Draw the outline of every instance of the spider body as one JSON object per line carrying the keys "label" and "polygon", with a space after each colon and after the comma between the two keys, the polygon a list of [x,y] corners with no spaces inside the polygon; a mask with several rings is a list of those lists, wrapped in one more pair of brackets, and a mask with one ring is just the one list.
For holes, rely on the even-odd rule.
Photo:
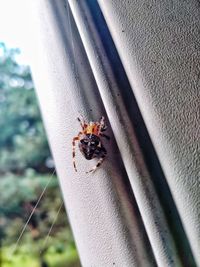
{"label": "spider body", "polygon": [[107,128],[104,122],[104,117],[101,117],[100,121],[98,122],[93,122],[87,123],[83,120],[82,122],[79,117],[78,120],[81,124],[82,130],[83,131],[79,132],[78,136],[74,137],[72,143],[73,148],[72,155],[74,168],[76,172],[77,170],[75,162],[75,146],[77,140],[78,142],[78,146],[80,151],[87,160],[90,160],[94,158],[98,158],[99,159],[96,165],[89,171],[87,173],[95,171],[101,164],[106,156],[107,152],[103,145],[101,138],[102,136],[108,139],[110,138],[106,135],[102,133]]}
{"label": "spider body", "polygon": [[91,134],[87,134],[80,140],[79,144],[79,148],[81,152],[87,160],[90,160],[96,157],[102,156],[101,155],[106,153],[106,151],[100,139],[97,135]]}

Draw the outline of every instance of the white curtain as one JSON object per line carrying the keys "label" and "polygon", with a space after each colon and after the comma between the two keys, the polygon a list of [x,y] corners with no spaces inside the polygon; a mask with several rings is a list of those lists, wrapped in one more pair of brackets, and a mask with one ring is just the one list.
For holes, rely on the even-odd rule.
{"label": "white curtain", "polygon": [[[89,267],[118,266],[122,267],[137,266],[200,266],[200,212],[199,141],[199,113],[200,25],[200,7],[195,0],[188,1],[114,0],[71,0],[67,1],[37,0],[32,1],[30,11],[31,29],[34,46],[29,51],[35,55],[32,64],[32,71],[44,120],[56,166],[68,214],[83,266]],[[111,141],[103,141],[108,153],[104,162],[95,173],[85,174],[97,161],[88,161],[76,150],[77,173],[73,170],[72,157],[72,139],[81,130],[76,118],[81,115],[88,121],[97,121],[101,116],[105,116]]]}

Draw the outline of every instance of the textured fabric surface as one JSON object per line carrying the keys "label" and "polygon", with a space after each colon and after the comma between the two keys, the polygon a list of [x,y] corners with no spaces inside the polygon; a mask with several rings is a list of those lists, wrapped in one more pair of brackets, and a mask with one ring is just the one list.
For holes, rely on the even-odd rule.
{"label": "textured fabric surface", "polygon": [[100,0],[99,2],[108,24],[130,82],[157,153],[183,224],[198,264],[200,264],[200,162],[199,156],[200,118],[199,108],[200,104],[199,78],[200,62],[200,6],[198,1],[108,1]]}
{"label": "textured fabric surface", "polygon": [[[199,160],[198,156],[199,142],[199,92],[198,88],[199,74],[199,19],[200,8],[195,1],[172,1],[165,3],[161,1],[134,1],[108,0],[90,1],[80,0],[58,1],[37,0],[32,2],[30,10],[34,47],[30,52],[36,54],[32,63],[32,71],[44,120],[56,166],[68,214],[83,266],[99,267],[104,266],[195,266],[199,264],[200,238],[200,203]],[[104,114],[112,141],[103,141],[109,154],[102,166],[93,174],[85,174],[96,161],[86,161],[78,151],[76,157],[78,172],[74,172],[72,161],[72,138],[78,134],[80,127],[76,119],[81,114],[89,121],[96,121]]]}

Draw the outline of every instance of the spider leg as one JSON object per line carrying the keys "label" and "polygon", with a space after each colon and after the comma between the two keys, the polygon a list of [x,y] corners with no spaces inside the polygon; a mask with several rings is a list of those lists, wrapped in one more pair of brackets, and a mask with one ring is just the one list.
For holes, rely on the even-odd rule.
{"label": "spider leg", "polygon": [[100,124],[99,130],[99,134],[107,129],[107,126],[105,124],[105,118],[102,116],[100,119],[99,126]]}
{"label": "spider leg", "polygon": [[75,151],[76,141],[80,140],[80,135],[83,133],[79,132],[78,136],[74,137],[72,143],[72,155],[73,165],[76,172],[77,172],[77,170],[75,160]]}
{"label": "spider leg", "polygon": [[86,172],[87,174],[92,172],[96,171],[97,168],[101,165],[105,158],[107,153],[108,152],[104,151],[104,154],[102,154],[101,158],[100,158],[95,166],[90,170]]}
{"label": "spider leg", "polygon": [[105,125],[105,121],[104,123],[105,119],[103,115],[100,119],[100,122],[99,122],[101,126],[101,127]]}
{"label": "spider leg", "polygon": [[110,137],[108,135],[100,133],[99,135],[106,138],[108,140],[110,140]]}
{"label": "spider leg", "polygon": [[87,124],[86,124],[84,119],[82,117],[82,121],[79,117],[77,118],[83,130],[85,130],[85,129],[87,126]]}
{"label": "spider leg", "polygon": [[84,121],[83,123],[79,117],[76,119],[78,120],[80,124],[82,129],[84,130]]}

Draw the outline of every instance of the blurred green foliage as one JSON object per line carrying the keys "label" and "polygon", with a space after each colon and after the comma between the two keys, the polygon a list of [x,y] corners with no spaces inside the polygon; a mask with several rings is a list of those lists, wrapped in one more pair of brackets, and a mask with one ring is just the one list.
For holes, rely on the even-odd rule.
{"label": "blurred green foliage", "polygon": [[[56,176],[52,177],[53,167],[53,162],[51,157],[36,98],[30,72],[29,67],[18,64],[16,58],[20,51],[17,49],[9,49],[2,43],[0,43],[0,149],[0,186],[1,190],[0,199],[0,231],[2,263],[2,267],[41,267],[45,266],[52,267],[78,267],[80,265],[73,238],[66,216],[63,205],[48,239],[46,239],[50,228],[57,215],[57,212],[62,204],[62,200],[58,186]],[[48,187],[44,195],[34,213],[23,236],[15,250],[13,251],[20,233],[35,205],[40,195],[47,183],[49,183]]]}
{"label": "blurred green foliage", "polygon": [[50,154],[38,107],[30,72],[29,67],[25,66],[21,66],[16,62],[15,57],[20,51],[16,49],[6,49],[5,44],[0,44],[0,47],[2,51],[0,59],[0,139],[0,172],[12,171],[17,172],[23,171],[26,168],[33,168],[42,171],[42,168],[46,168],[45,162],[48,158]]}

